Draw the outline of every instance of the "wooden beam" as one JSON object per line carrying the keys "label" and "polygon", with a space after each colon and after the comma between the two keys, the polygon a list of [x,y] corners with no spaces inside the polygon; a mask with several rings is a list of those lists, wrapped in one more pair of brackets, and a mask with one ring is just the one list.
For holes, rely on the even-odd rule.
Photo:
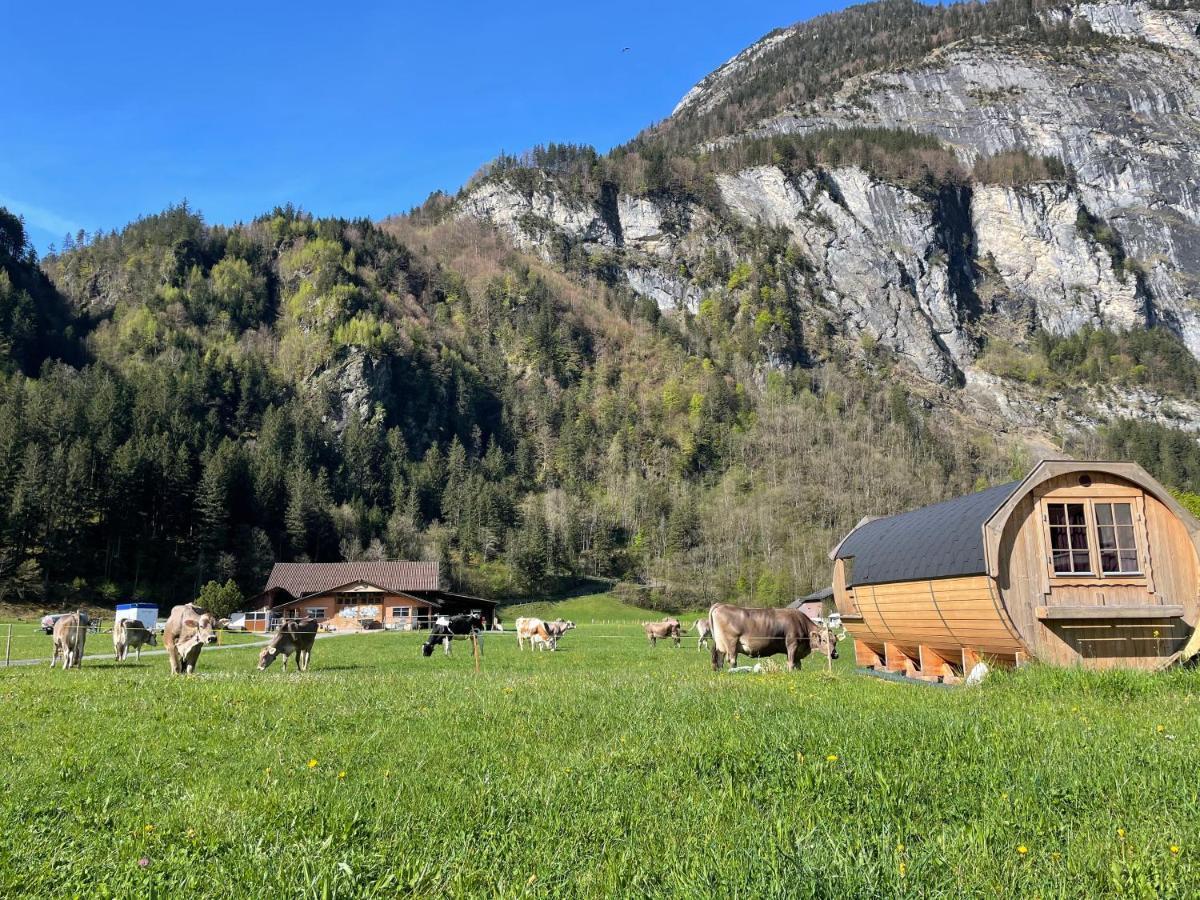
{"label": "wooden beam", "polygon": [[856,665],[860,667],[873,669],[884,668],[884,661],[882,657],[876,650],[866,643],[855,638],[855,645]]}
{"label": "wooden beam", "polygon": [[1147,619],[1180,618],[1184,615],[1184,606],[1179,605],[1097,606],[1073,605],[1069,606],[1035,606],[1035,614],[1041,621],[1122,619]]}
{"label": "wooden beam", "polygon": [[913,659],[907,652],[898,645],[892,642],[885,642],[884,646],[885,654],[885,666],[890,671],[897,672],[911,677],[918,673],[918,661]]}
{"label": "wooden beam", "polygon": [[922,644],[919,648],[920,669],[922,677],[937,679],[950,683],[954,680],[956,674],[950,661],[945,655],[926,645]]}

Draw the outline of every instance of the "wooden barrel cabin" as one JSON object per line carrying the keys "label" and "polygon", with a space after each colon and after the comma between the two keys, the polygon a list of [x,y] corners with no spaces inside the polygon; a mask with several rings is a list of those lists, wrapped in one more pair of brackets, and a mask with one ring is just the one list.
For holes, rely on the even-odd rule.
{"label": "wooden barrel cabin", "polygon": [[1039,463],[1024,479],[898,515],[864,519],[832,550],[834,597],[843,623],[854,638],[858,665],[931,680],[956,681],[983,657],[993,664],[1016,665],[1033,658],[1049,663],[1093,667],[1159,668],[1177,659],[1195,630],[1200,585],[1200,524],[1145,470],[1133,463],[1050,460]]}

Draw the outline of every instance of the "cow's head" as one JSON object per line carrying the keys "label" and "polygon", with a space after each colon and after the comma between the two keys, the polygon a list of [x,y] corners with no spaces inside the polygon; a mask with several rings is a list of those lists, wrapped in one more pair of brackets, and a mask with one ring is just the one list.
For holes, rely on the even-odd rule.
{"label": "cow's head", "polygon": [[837,634],[831,630],[815,625],[809,630],[812,649],[825,654],[834,660],[838,659],[837,645],[838,641]]}
{"label": "cow's head", "polygon": [[217,623],[215,618],[209,613],[205,613],[197,617],[190,617],[183,620],[183,626],[193,631],[192,640],[195,644],[202,645],[213,644],[217,643],[216,627]]}
{"label": "cow's head", "polygon": [[278,654],[278,650],[272,646],[267,646],[262,649],[259,655],[258,670],[263,671],[272,663]]}

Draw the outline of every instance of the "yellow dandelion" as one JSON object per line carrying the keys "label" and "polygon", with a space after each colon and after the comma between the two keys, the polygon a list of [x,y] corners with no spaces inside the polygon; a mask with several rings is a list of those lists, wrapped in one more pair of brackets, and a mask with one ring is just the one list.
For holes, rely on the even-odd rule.
{"label": "yellow dandelion", "polygon": [[1180,847],[1177,845],[1171,845],[1169,849],[1172,854],[1178,854],[1180,851]]}
{"label": "yellow dandelion", "polygon": [[1028,853],[1028,848],[1023,844],[1018,846],[1017,851],[1020,855],[1024,855]]}
{"label": "yellow dandelion", "polygon": [[896,851],[900,853],[904,852],[906,846],[902,842],[898,842],[896,846]]}
{"label": "yellow dandelion", "polygon": [[826,758],[826,762],[835,762],[838,760],[838,756],[835,754],[829,754]]}
{"label": "yellow dandelion", "polygon": [[308,761],[307,766],[310,770],[318,766],[318,762],[314,757]]}
{"label": "yellow dandelion", "polygon": [[901,878],[905,877],[907,869],[905,862],[901,861],[899,864],[899,874]]}
{"label": "yellow dandelion", "polygon": [[343,770],[338,773],[337,778],[340,780],[345,779],[347,773]]}
{"label": "yellow dandelion", "polygon": [[1125,828],[1118,828],[1117,833],[1118,837],[1123,839],[1126,834]]}
{"label": "yellow dandelion", "polygon": [[144,832],[147,833],[154,831],[154,824],[146,824],[144,827]]}
{"label": "yellow dandelion", "polygon": [[1165,730],[1165,726],[1160,724],[1156,726],[1156,732],[1159,733],[1163,733]]}

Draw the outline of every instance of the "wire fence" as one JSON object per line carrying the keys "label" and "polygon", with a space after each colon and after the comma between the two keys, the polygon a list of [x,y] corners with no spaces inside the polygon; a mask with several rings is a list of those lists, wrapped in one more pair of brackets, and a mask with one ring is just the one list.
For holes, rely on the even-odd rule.
{"label": "wire fence", "polygon": [[[625,620],[592,620],[585,623],[577,623],[575,629],[587,628],[586,639],[650,641],[644,629],[645,624],[662,624],[654,622],[636,622]],[[51,645],[46,648],[54,653],[53,635],[42,626],[7,623],[4,639],[4,667],[49,661],[50,656],[12,658],[13,637],[43,636]],[[328,633],[321,637],[348,636],[366,634],[385,634],[420,637],[424,643],[432,639],[435,646],[445,640],[472,640],[473,634],[435,635],[428,631],[365,629],[358,632]],[[522,641],[530,641],[530,635],[521,636],[514,627],[501,630],[481,630],[473,636],[478,638],[477,655],[482,656],[484,643],[503,638],[517,638],[519,647]],[[679,629],[679,635],[655,636],[655,640],[682,646],[684,640],[697,640],[697,647],[704,641],[710,650],[714,648],[712,632],[701,635],[698,630]],[[846,633],[818,626],[820,630],[797,638],[809,641],[811,650],[817,644],[834,645],[846,637]],[[227,632],[254,638],[247,641],[221,645],[226,648],[256,649],[268,643],[275,635],[252,632]],[[89,624],[68,626],[91,635],[112,635],[112,629],[100,630],[101,619]],[[739,634],[739,639],[757,640],[766,639],[785,641],[786,637],[776,632]],[[610,633],[598,633],[590,630],[596,626],[622,628],[626,630]],[[109,658],[116,654],[92,653],[81,658]],[[565,635],[560,635],[549,644],[552,653],[558,642],[564,640]],[[547,642],[541,640],[542,648],[531,645],[531,650],[543,653]],[[739,654],[747,653],[739,647]]]}

